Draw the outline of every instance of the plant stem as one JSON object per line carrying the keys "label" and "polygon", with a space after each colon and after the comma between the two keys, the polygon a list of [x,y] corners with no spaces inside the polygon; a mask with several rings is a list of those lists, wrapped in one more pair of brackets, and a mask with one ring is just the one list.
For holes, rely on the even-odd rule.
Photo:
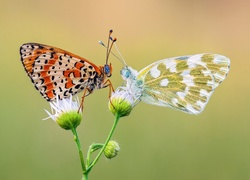
{"label": "plant stem", "polygon": [[91,164],[90,161],[91,154],[97,150],[101,149],[102,148],[104,144],[99,143],[95,143],[91,145],[88,150],[87,154],[86,163],[86,167],[87,167]]}
{"label": "plant stem", "polygon": [[79,156],[81,164],[83,176],[86,178],[84,179],[87,180],[88,178],[88,174],[86,174],[86,177],[85,177],[86,169],[83,156],[81,148],[81,146],[78,136],[77,132],[75,127],[71,129],[73,134],[74,134],[75,138],[75,142],[76,142],[79,154]]}
{"label": "plant stem", "polygon": [[84,173],[82,179],[83,180],[88,180],[88,173]]}
{"label": "plant stem", "polygon": [[96,157],[87,169],[88,174],[89,173],[95,164],[96,164],[103,152],[111,138],[118,123],[118,121],[120,117],[120,115],[116,115],[116,117],[112,127],[108,136],[102,148]]}

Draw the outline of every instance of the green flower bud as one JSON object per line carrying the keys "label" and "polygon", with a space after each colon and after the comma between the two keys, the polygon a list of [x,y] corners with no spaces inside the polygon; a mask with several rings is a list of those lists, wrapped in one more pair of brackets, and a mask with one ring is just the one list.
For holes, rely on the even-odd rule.
{"label": "green flower bud", "polygon": [[50,102],[51,110],[52,112],[51,113],[46,110],[45,110],[49,116],[49,117],[45,119],[51,118],[54,121],[62,128],[66,130],[71,130],[69,129],[75,128],[80,124],[82,119],[82,115],[81,110],[79,113],[79,107],[80,107],[78,99],[75,100],[77,101],[72,101],[72,96],[71,96],[68,98],[60,100],[58,99],[55,101],[54,102]]}
{"label": "green flower bud", "polygon": [[120,150],[119,144],[117,142],[113,141],[109,141],[107,145],[104,150],[104,155],[109,159],[113,158],[114,157],[115,157]]}
{"label": "green flower bud", "polygon": [[129,95],[128,91],[122,88],[118,88],[112,95],[109,102],[108,107],[109,105],[109,110],[116,116],[121,116],[119,117],[128,116],[130,114],[135,104],[134,98]]}
{"label": "green flower bud", "polygon": [[56,120],[57,124],[62,128],[66,130],[71,130],[72,128],[76,128],[81,122],[82,118],[81,114],[76,111],[72,111],[70,112],[66,112],[61,114]]}

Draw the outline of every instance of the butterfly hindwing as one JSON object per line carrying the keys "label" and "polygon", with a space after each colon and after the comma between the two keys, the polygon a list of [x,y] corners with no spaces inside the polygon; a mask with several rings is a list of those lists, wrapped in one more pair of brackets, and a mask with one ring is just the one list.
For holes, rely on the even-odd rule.
{"label": "butterfly hindwing", "polygon": [[21,60],[26,71],[31,80],[36,88],[46,100],[50,101],[54,100],[57,96],[60,98],[64,98],[68,97],[81,91],[86,88],[90,80],[92,80],[97,74],[101,74],[99,68],[85,59],[64,50],[55,47],[34,43],[28,43],[22,45],[20,49]]}

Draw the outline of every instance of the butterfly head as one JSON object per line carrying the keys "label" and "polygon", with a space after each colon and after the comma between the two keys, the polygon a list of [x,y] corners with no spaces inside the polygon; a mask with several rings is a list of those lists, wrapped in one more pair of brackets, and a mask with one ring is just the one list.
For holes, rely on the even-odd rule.
{"label": "butterfly head", "polygon": [[105,64],[103,68],[103,72],[107,77],[111,77],[112,73],[112,67],[111,62],[108,66],[108,64]]}
{"label": "butterfly head", "polygon": [[120,72],[121,75],[124,80],[131,79],[135,79],[137,75],[137,71],[128,66],[126,66],[122,68]]}

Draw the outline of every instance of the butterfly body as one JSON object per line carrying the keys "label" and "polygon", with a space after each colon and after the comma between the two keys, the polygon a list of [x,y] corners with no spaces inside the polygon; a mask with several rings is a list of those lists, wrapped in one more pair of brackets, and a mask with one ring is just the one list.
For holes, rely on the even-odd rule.
{"label": "butterfly body", "polygon": [[138,72],[130,67],[126,66],[121,70],[121,74],[126,83],[125,88],[134,99],[143,101],[147,103],[160,106],[169,107],[191,114],[199,114],[204,109],[216,87],[224,80],[229,70],[230,64],[230,60],[224,56],[216,54],[205,53],[195,55],[183,56],[165,59],[152,63]]}
{"label": "butterfly body", "polygon": [[20,49],[21,60],[26,71],[31,80],[35,87],[47,101],[54,101],[56,98],[63,99],[82,91],[86,91],[85,96],[93,92],[93,90],[98,89],[104,88],[110,85],[110,82],[108,78],[111,74],[112,69],[111,64],[98,67],[94,64],[86,59],[62,49],[46,45],[35,43],[26,43],[21,46]]}

